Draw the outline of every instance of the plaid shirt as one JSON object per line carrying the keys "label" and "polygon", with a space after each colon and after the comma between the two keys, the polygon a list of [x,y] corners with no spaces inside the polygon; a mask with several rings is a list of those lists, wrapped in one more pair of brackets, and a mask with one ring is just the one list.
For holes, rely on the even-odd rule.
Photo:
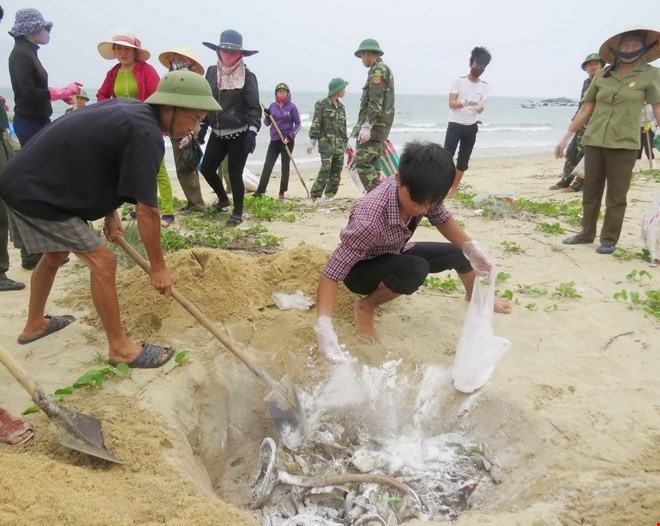
{"label": "plaid shirt", "polygon": [[[342,281],[354,265],[361,261],[372,259],[383,254],[399,254],[412,248],[415,243],[408,242],[423,216],[413,217],[407,225],[401,219],[397,195],[397,185],[396,178],[391,176],[364,197],[359,200],[351,212],[347,226],[341,232],[339,245],[328,262],[323,272],[325,276],[335,281]],[[434,227],[443,224],[452,217],[451,213],[440,203],[429,208],[425,215]]]}

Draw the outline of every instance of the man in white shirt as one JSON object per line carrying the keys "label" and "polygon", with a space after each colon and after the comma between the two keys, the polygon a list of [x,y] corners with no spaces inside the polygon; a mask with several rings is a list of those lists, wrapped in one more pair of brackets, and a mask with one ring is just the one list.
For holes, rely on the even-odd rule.
{"label": "man in white shirt", "polygon": [[470,62],[470,71],[468,75],[457,78],[452,83],[449,94],[449,105],[450,111],[444,146],[453,156],[460,142],[459,152],[456,163],[456,177],[448,194],[449,198],[455,195],[464,173],[468,168],[468,164],[475,143],[478,130],[477,115],[484,111],[488,93],[488,84],[480,79],[491,60],[491,55],[485,47],[476,47],[471,51]]}

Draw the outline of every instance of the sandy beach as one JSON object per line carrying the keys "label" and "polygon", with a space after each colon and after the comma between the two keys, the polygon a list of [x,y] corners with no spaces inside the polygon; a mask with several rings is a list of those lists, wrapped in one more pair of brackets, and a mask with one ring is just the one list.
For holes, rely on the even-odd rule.
{"label": "sandy beach", "polygon": [[[388,413],[373,413],[374,428],[400,434],[415,422],[417,432],[430,436],[453,431],[487,444],[497,460],[501,480],[483,479],[470,498],[471,506],[455,523],[461,525],[647,525],[660,521],[660,333],[658,320],[630,302],[614,299],[617,292],[645,294],[660,289],[660,270],[633,256],[644,248],[640,233],[640,221],[660,188],[659,182],[636,176],[628,196],[628,208],[619,247],[630,259],[595,254],[595,245],[564,246],[562,236],[537,230],[539,223],[559,222],[569,236],[578,229],[560,219],[530,215],[493,218],[450,199],[447,205],[468,232],[495,258],[498,271],[511,275],[496,288],[513,293],[513,314],[495,316],[494,331],[513,343],[485,387],[468,396],[453,390],[449,375],[467,307],[461,290],[450,294],[426,288],[411,296],[399,298],[381,310],[375,322],[381,343],[369,344],[354,334],[352,316],[353,295],[341,287],[334,322],[341,342],[359,362],[355,367],[395,370],[398,385],[414,398],[420,369],[437,371],[437,381],[422,415],[414,405],[390,404]],[[133,338],[171,344],[190,353],[186,361],[154,371],[134,370],[128,378],[113,378],[100,389],[79,389],[62,403],[101,419],[107,448],[125,463],[112,466],[59,446],[55,430],[42,413],[25,416],[36,428],[35,439],[22,447],[0,447],[0,525],[130,525],[134,524],[213,525],[259,524],[258,515],[250,513],[250,480],[264,436],[277,437],[262,399],[268,393],[256,378],[175,302],[158,296],[139,267],[119,270],[118,287],[124,325]],[[333,369],[318,355],[314,331],[315,311],[277,310],[271,293],[300,291],[314,299],[319,273],[336,244],[358,192],[345,171],[336,201],[316,206],[306,203],[294,222],[274,221],[263,225],[283,242],[274,255],[203,249],[168,254],[167,261],[178,288],[277,380],[286,374],[308,397],[333,378]],[[47,393],[68,385],[89,369],[102,367],[99,356],[106,357],[105,340],[89,296],[87,271],[74,259],[60,270],[49,304],[49,314],[73,313],[78,321],[62,331],[24,347],[16,343],[27,313],[29,290],[0,294],[0,340]],[[563,203],[581,196],[547,190],[558,178],[562,165],[549,154],[474,159],[463,180],[464,190],[478,195],[497,194],[539,202]],[[0,405],[19,415],[31,400],[5,369],[0,368]],[[21,269],[18,251],[12,248],[9,277],[29,283],[30,273]],[[302,200],[305,192],[292,169],[289,197]],[[439,240],[440,236],[433,228],[419,228],[413,240]],[[270,196],[276,193],[280,174],[275,172],[269,186]],[[306,171],[304,176],[310,188],[316,172]],[[255,225],[249,216],[241,229]],[[429,524],[433,522],[413,520],[406,524]],[[182,196],[174,177],[175,194]]]}

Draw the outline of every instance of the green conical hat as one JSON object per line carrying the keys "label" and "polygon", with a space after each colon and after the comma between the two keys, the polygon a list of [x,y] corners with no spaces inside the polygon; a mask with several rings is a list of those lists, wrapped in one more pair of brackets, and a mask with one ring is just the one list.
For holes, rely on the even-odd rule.
{"label": "green conical hat", "polygon": [[378,42],[374,39],[369,38],[362,41],[359,47],[355,52],[355,56],[359,58],[362,51],[370,51],[378,53],[379,55],[383,55],[384,53],[381,49]]}
{"label": "green conical hat", "polygon": [[211,87],[204,77],[191,71],[181,70],[169,72],[162,77],[155,92],[151,96],[147,98],[145,102],[151,104],[161,105],[209,111],[218,111],[222,109],[212,95]]}

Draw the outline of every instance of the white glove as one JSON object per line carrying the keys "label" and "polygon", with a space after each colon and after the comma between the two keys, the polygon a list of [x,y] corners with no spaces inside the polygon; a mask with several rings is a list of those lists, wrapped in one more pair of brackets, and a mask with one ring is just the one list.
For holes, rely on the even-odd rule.
{"label": "white glove", "polygon": [[564,157],[564,152],[567,146],[573,135],[572,131],[568,130],[561,139],[555,148],[555,158],[559,159]]}
{"label": "white glove", "polygon": [[189,145],[191,141],[191,135],[187,135],[180,140],[179,145],[180,148],[187,148]]}
{"label": "white glove", "polygon": [[480,246],[476,241],[468,241],[463,244],[463,253],[470,263],[475,272],[479,275],[482,276],[488,275],[494,265],[490,257]]}
{"label": "white glove", "polygon": [[318,318],[314,329],[316,333],[319,349],[328,361],[333,364],[338,364],[348,362],[348,354],[343,349],[344,346],[340,346],[338,342],[338,338],[333,328],[331,318],[325,315],[323,315]]}
{"label": "white glove", "polygon": [[359,143],[363,144],[369,141],[371,137],[371,130],[372,126],[370,124],[366,123],[361,126],[361,127],[357,138]]}
{"label": "white glove", "polygon": [[463,107],[465,107],[474,106],[478,104],[477,101],[475,101],[468,99],[463,99],[460,101]]}
{"label": "white glove", "polygon": [[482,100],[480,100],[476,102],[476,106],[475,107],[478,113],[483,111],[485,107],[485,102]]}

